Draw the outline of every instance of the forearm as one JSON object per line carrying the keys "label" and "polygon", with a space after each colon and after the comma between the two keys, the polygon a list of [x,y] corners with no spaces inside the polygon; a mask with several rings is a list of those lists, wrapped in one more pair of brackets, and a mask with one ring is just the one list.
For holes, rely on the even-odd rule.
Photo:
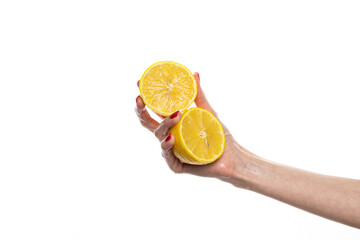
{"label": "forearm", "polygon": [[360,181],[358,180],[335,177],[313,173],[267,161],[255,155],[250,154],[247,152],[238,153],[239,158],[234,170],[234,176],[231,181],[235,185],[243,187],[286,203],[323,217],[355,227],[360,228]]}

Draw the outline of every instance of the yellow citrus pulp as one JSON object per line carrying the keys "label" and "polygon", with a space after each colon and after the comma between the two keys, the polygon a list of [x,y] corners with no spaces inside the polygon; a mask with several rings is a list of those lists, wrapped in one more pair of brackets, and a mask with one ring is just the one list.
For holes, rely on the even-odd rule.
{"label": "yellow citrus pulp", "polygon": [[223,130],[221,125],[217,118],[208,111],[201,108],[196,107],[190,109],[183,113],[181,119],[175,127],[173,127],[170,131],[175,137],[175,144],[172,150],[175,156],[180,159],[180,162],[197,165],[202,165],[210,163],[218,159],[223,154],[225,147],[225,139]]}
{"label": "yellow citrus pulp", "polygon": [[197,91],[196,81],[191,71],[184,66],[178,63],[170,61],[161,61],[163,62],[158,62],[152,65],[145,71],[140,80],[139,85],[140,94],[145,104],[152,110],[164,116],[168,116],[178,110],[182,112],[189,108],[195,99]]}

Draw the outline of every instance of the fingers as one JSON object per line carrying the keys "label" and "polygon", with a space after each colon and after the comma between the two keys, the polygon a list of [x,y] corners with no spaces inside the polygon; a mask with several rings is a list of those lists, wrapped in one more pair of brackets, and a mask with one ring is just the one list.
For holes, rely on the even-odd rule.
{"label": "fingers", "polygon": [[201,87],[200,82],[200,78],[199,73],[195,72],[194,75],[195,78],[197,83],[197,97],[195,98],[195,102],[197,106],[205,109],[209,111],[216,116],[217,116],[216,112],[214,110],[211,106],[207,99],[206,98],[204,93]]}
{"label": "fingers", "polygon": [[177,124],[181,117],[181,113],[178,111],[168,117],[163,120],[160,125],[156,128],[154,132],[156,137],[161,141],[165,138],[168,134],[169,129],[173,127]]}
{"label": "fingers", "polygon": [[168,134],[166,138],[162,140],[161,144],[162,152],[162,156],[167,159],[171,157],[172,154],[171,149],[174,145],[175,141],[174,142],[174,138],[171,133],[169,134]]}
{"label": "fingers", "polygon": [[171,149],[174,145],[175,143],[175,139],[172,133],[168,134],[166,138],[161,142],[162,154],[171,170],[176,173],[183,173],[184,171],[185,164],[181,163],[175,156],[172,152]]}
{"label": "fingers", "polygon": [[136,99],[136,106],[135,111],[139,119],[141,124],[146,128],[152,132],[159,126],[159,123],[151,117],[147,110],[146,111],[145,105],[140,96],[139,95]]}

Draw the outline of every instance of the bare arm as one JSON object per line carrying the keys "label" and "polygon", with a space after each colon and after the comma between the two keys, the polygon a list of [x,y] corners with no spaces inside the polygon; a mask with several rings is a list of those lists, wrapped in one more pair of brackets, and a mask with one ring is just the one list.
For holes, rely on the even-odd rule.
{"label": "bare arm", "polygon": [[286,203],[323,217],[355,227],[360,228],[360,181],[352,179],[329,176],[314,173],[270,162],[263,159],[257,156],[251,155],[238,147],[237,152],[234,156],[237,162],[233,176],[226,180],[239,187],[243,187]]}

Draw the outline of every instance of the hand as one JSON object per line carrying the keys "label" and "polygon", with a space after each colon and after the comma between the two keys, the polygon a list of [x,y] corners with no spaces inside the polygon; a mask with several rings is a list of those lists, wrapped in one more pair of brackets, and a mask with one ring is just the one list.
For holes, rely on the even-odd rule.
{"label": "hand", "polygon": [[[234,175],[234,170],[238,167],[239,163],[238,159],[246,156],[251,153],[237,144],[227,128],[222,124],[226,139],[225,150],[222,156],[214,162],[207,165],[203,165],[199,166],[182,163],[172,153],[171,149],[174,145],[175,139],[174,135],[168,133],[169,129],[175,126],[181,118],[181,112],[174,112],[171,116],[167,117],[159,116],[164,120],[160,123],[159,123],[151,117],[145,107],[146,106],[139,95],[136,99],[136,112],[142,125],[155,134],[155,135],[161,143],[162,155],[165,159],[171,170],[177,173],[188,173],[200,176],[215,177],[224,180],[231,179]],[[216,113],[207,100],[200,84],[200,78],[198,73],[194,74],[197,84],[197,96],[195,100],[196,105],[211,112],[214,116],[218,118]],[[240,164],[240,168],[244,165]]]}

